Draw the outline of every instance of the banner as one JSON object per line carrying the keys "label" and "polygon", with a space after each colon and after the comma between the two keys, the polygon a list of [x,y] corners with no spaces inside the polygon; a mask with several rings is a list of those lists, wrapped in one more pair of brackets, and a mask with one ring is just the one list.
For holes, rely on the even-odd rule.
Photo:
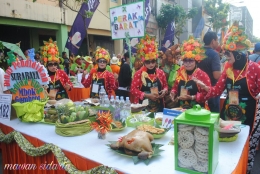
{"label": "banner", "polygon": [[49,82],[47,71],[41,63],[37,62],[32,62],[31,60],[27,59],[28,60],[24,60],[13,62],[12,66],[11,66],[7,69],[5,74],[4,77],[4,86],[6,86],[8,90],[9,89],[12,94],[13,99],[17,102],[23,103],[26,102],[30,102],[34,100],[40,100],[45,98],[44,90],[42,86],[43,85],[47,85]]}
{"label": "banner", "polygon": [[195,30],[194,35],[193,33],[194,38],[200,38],[201,36],[201,34],[204,28],[205,22],[204,17],[202,17],[199,22]]}
{"label": "banner", "polygon": [[84,17],[81,15],[86,13],[85,12],[85,11],[89,11],[94,13],[100,3],[99,0],[89,0],[88,3],[83,3],[75,19],[69,34],[69,36],[65,47],[68,49],[75,55],[77,54],[80,47],[86,35],[86,30],[89,26],[92,17],[88,18],[85,18],[85,23],[84,21]]}
{"label": "banner", "polygon": [[165,52],[169,47],[171,47],[174,39],[174,34],[175,24],[173,20],[172,22],[168,24],[165,32],[164,39],[162,42],[161,52],[162,50],[165,54]]}
{"label": "banner", "polygon": [[[145,24],[146,28],[149,21],[149,19],[151,12],[150,0],[145,0]],[[136,45],[139,41],[139,39],[137,38],[132,38],[131,40],[130,38],[131,46],[131,51],[132,53],[136,53],[137,52],[137,48],[135,47]],[[128,51],[128,46],[125,40],[124,41],[124,49]]]}
{"label": "banner", "polygon": [[144,20],[144,2],[143,1],[130,4],[110,8],[110,15],[111,31],[112,39],[122,39],[126,38],[126,34],[128,34],[129,38],[142,37],[143,37],[145,33]]}

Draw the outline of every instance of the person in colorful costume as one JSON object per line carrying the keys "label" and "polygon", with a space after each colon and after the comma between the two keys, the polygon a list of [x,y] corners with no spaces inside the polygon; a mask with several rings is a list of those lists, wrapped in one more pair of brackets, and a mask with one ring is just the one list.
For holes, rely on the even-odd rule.
{"label": "person in colorful costume", "polygon": [[85,75],[89,72],[85,71],[84,70],[83,74],[81,82],[85,88],[91,87],[91,95],[90,93],[91,98],[98,98],[99,96],[99,91],[101,86],[104,86],[104,88],[108,96],[114,95],[115,91],[118,87],[118,85],[116,82],[113,74],[107,70],[106,71],[106,67],[110,59],[110,56],[108,52],[104,48],[100,48],[100,46],[97,50],[96,49],[95,56],[98,67],[96,70],[96,68],[92,68],[87,79],[86,80]]}
{"label": "person in colorful costume", "polygon": [[[249,174],[253,166],[254,159],[256,152],[256,148],[259,142],[260,126],[260,118],[259,101],[256,97],[260,92],[260,67],[258,64],[247,59],[243,51],[248,49],[248,46],[245,42],[247,37],[244,33],[243,29],[238,25],[238,22],[235,22],[229,29],[227,33],[224,38],[224,41],[222,47],[223,50],[228,62],[227,62],[223,71],[220,78],[215,86],[211,87],[207,85],[196,79],[197,84],[207,91],[207,95],[205,95],[205,99],[219,95],[226,89],[227,91],[227,96],[220,114],[220,117],[224,120],[231,120],[240,121],[244,124],[250,126],[249,149],[247,172]],[[246,171],[241,171],[241,173],[246,173]]]}
{"label": "person in colorful costume", "polygon": [[60,63],[59,53],[56,41],[54,42],[50,37],[49,42],[44,41],[44,46],[41,47],[42,55],[44,62],[44,63],[47,68],[48,73],[50,80],[48,86],[47,92],[49,93],[49,98],[51,99],[55,99],[57,100],[65,98],[69,98],[67,92],[67,91],[71,90],[73,86],[69,79],[69,78],[65,71],[58,69],[58,67]]}
{"label": "person in colorful costume", "polygon": [[86,70],[89,74],[90,71],[93,67],[92,57],[88,56],[84,56],[86,57],[83,57],[82,67],[83,71]]}
{"label": "person in colorful costume", "polygon": [[[176,44],[174,45],[168,49],[166,51],[164,55],[162,55],[162,64],[161,69],[165,72],[167,81],[168,83],[168,89],[171,90],[174,84],[176,78],[177,72],[178,71],[180,67],[177,63],[177,55],[180,55],[180,51],[179,44]],[[173,108],[175,107],[177,103],[172,101],[170,95],[170,91],[167,92],[169,92],[165,97],[165,104],[167,108]]]}
{"label": "person in colorful costume", "polygon": [[64,67],[63,62],[64,64],[64,59],[61,57],[59,58],[60,60],[59,68],[64,71]]}
{"label": "person in colorful costume", "polygon": [[148,99],[149,103],[146,109],[150,112],[162,112],[164,107],[164,102],[163,98],[168,90],[168,86],[166,81],[166,77],[164,73],[160,68],[156,68],[156,62],[158,55],[157,43],[155,41],[155,37],[150,37],[148,34],[142,38],[137,46],[138,50],[137,51],[137,57],[142,59],[144,66],[136,72],[132,80],[131,89],[131,93],[134,97],[134,103],[142,103],[143,99]]}
{"label": "person in colorful costume", "polygon": [[205,102],[204,95],[205,97],[206,93],[204,90],[197,86],[196,82],[191,79],[195,77],[202,81],[209,86],[210,86],[210,80],[207,74],[203,71],[197,67],[197,63],[206,57],[204,47],[203,49],[203,44],[193,38],[193,36],[190,36],[188,40],[184,42],[182,46],[181,47],[181,58],[183,61],[183,66],[179,69],[177,73],[175,82],[170,94],[173,101],[178,101],[178,102],[177,106],[186,109],[192,108],[194,104],[199,104],[203,107],[205,107]]}
{"label": "person in colorful costume", "polygon": [[81,56],[78,55],[75,59],[74,57],[74,61],[72,65],[71,64],[70,73],[71,76],[75,76],[77,74],[78,70],[82,68]]}

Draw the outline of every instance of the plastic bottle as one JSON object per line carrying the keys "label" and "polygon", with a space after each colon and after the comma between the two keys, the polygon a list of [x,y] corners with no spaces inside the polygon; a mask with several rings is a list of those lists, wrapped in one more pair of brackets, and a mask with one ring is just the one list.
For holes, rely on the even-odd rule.
{"label": "plastic bottle", "polygon": [[105,95],[104,100],[104,105],[102,106],[106,107],[109,107],[110,103],[108,96],[109,95]]}
{"label": "plastic bottle", "polygon": [[128,96],[127,98],[126,96],[125,106],[124,104],[124,109],[127,114],[127,117],[131,115],[131,103]]}
{"label": "plastic bottle", "polygon": [[115,107],[119,107],[120,99],[119,101],[119,96],[116,96],[115,103]]}
{"label": "plastic bottle", "polygon": [[123,109],[124,108],[125,100],[124,102],[124,97],[122,96],[121,95],[119,105],[120,109]]}
{"label": "plastic bottle", "polygon": [[100,105],[101,107],[104,106],[104,97],[106,94],[106,90],[105,92],[104,86],[101,86],[99,93],[100,101]]}
{"label": "plastic bottle", "polygon": [[121,111],[119,104],[120,103],[119,96],[116,96],[115,103],[115,109],[113,115],[114,120],[119,121],[120,119],[120,109]]}
{"label": "plastic bottle", "polygon": [[114,96],[111,96],[110,103],[110,104],[114,109],[115,107],[115,101]]}

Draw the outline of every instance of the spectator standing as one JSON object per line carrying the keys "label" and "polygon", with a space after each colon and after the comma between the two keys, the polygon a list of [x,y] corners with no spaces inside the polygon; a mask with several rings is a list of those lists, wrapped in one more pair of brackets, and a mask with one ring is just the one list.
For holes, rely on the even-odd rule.
{"label": "spectator standing", "polygon": [[69,75],[69,69],[70,61],[68,57],[67,58],[67,53],[66,52],[62,52],[62,57],[64,60],[63,64],[64,66],[64,71],[67,72],[65,73]]}
{"label": "spectator standing", "polygon": [[260,42],[259,42],[255,44],[254,52],[255,53],[249,56],[249,60],[253,61],[254,62],[259,63],[260,59]]}
{"label": "spectator standing", "polygon": [[[203,40],[205,45],[204,47],[206,51],[205,53],[207,57],[207,58],[198,63],[198,67],[203,71],[209,76],[211,82],[211,86],[215,86],[221,74],[221,66],[219,53],[215,51],[218,47],[219,46],[217,34],[215,32],[209,31],[204,36]],[[208,100],[208,105],[210,109],[211,112],[214,112],[219,113],[220,111],[220,96],[216,96],[211,98]]]}
{"label": "spectator standing", "polygon": [[124,61],[122,62],[119,74],[118,79],[119,87],[116,91],[116,95],[119,96],[123,96],[125,100],[127,96],[128,97],[129,97],[130,91],[129,91],[131,84],[132,76],[131,76],[132,74],[130,66],[130,63],[129,52],[126,52],[124,55]]}

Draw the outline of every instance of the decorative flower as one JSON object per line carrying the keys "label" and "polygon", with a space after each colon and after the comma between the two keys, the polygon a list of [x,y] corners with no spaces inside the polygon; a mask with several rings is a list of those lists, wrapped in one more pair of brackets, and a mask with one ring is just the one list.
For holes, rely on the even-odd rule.
{"label": "decorative flower", "polygon": [[229,29],[227,33],[224,37],[223,44],[221,47],[223,49],[230,50],[228,51],[233,51],[238,50],[236,51],[247,50],[249,47],[249,45],[245,43],[247,38],[247,36],[243,34],[243,29],[239,27],[239,23],[237,21],[233,23],[233,24]]}
{"label": "decorative flower", "polygon": [[109,110],[107,113],[107,111],[103,112],[105,111],[99,111],[97,114],[97,119],[95,123],[94,121],[91,125],[91,127],[97,131],[98,132],[102,134],[104,134],[108,132],[111,128],[111,126],[110,126],[113,120],[112,119],[112,115]]}
{"label": "decorative flower", "polygon": [[200,61],[205,58],[206,58],[205,51],[203,47],[203,44],[201,43],[197,40],[192,37],[194,36],[190,36],[188,40],[184,42],[181,48],[180,49],[182,57],[181,55],[181,57],[182,59],[187,58],[192,59],[190,58],[194,58],[196,61]]}
{"label": "decorative flower", "polygon": [[44,42],[43,40],[44,46],[41,47],[41,53],[43,56],[43,58],[42,58],[45,64],[49,61],[51,61],[60,62],[59,53],[56,41],[54,42],[50,37],[49,42],[45,41]]}
{"label": "decorative flower", "polygon": [[158,53],[157,44],[155,41],[155,37],[152,37],[147,34],[140,40],[140,41],[137,46],[137,57],[141,58],[142,60],[142,61],[154,59],[157,59],[158,56],[157,51]]}

